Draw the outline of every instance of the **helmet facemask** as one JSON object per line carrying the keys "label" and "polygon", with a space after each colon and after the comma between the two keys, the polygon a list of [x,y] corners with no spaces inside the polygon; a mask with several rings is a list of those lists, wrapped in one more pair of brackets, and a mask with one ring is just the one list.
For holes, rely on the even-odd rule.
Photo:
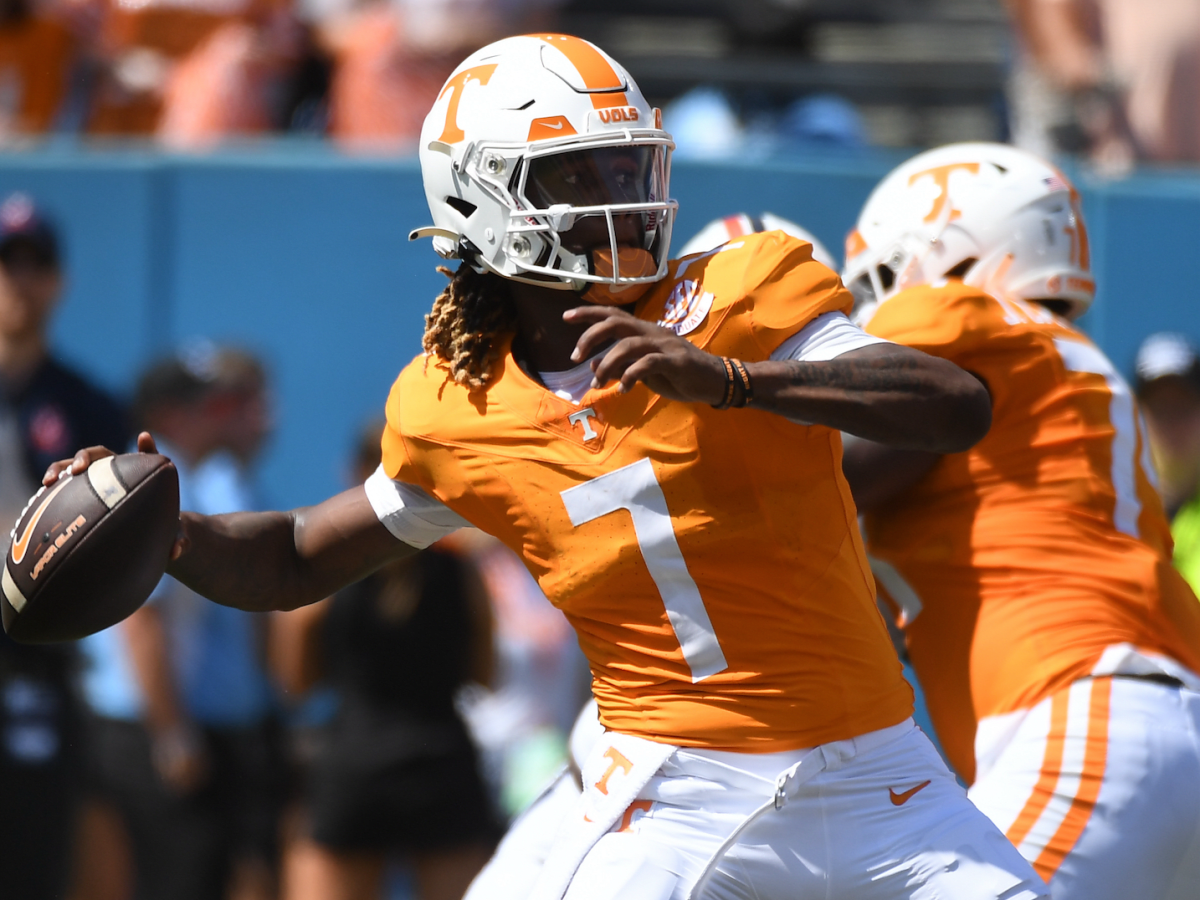
{"label": "helmet facemask", "polygon": [[865,253],[860,260],[848,260],[843,278],[854,299],[852,318],[858,325],[865,325],[879,304],[915,282],[916,271],[925,252],[925,247],[917,246],[911,236],[907,236],[878,258],[869,258]]}
{"label": "helmet facemask", "polygon": [[666,274],[672,225],[678,204],[668,199],[670,139],[664,132],[647,130],[532,142],[518,147],[494,145],[469,148],[464,175],[477,181],[502,205],[506,220],[497,223],[504,232],[493,236],[500,253],[489,253],[483,248],[469,248],[482,266],[508,278],[545,287],[579,291],[594,302],[625,304],[636,300]]}

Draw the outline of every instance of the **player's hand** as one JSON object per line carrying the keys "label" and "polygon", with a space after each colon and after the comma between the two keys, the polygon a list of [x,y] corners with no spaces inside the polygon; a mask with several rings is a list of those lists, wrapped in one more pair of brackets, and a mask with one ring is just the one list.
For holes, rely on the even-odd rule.
{"label": "player's hand", "polygon": [[590,325],[578,341],[571,358],[577,362],[593,356],[602,348],[612,344],[601,359],[593,363],[593,387],[601,387],[611,381],[619,381],[621,393],[631,390],[639,381],[658,394],[677,401],[717,404],[724,399],[726,382],[725,369],[719,358],[696,347],[687,340],[656,324],[638,319],[621,309],[594,305],[567,310],[563,316],[565,322]]}
{"label": "player's hand", "polygon": [[[77,476],[83,474],[92,463],[103,458],[117,455],[114,451],[102,446],[93,446],[79,451],[72,459],[56,461],[50,465],[43,477],[42,484],[47,487],[53,484],[66,473]],[[137,450],[142,453],[159,453],[156,443],[151,433],[143,431],[137,437]],[[178,538],[172,548],[170,558],[173,562],[187,549],[188,541],[181,528]]]}
{"label": "player's hand", "polygon": [[[50,486],[67,472],[73,475],[80,475],[94,462],[102,458],[118,455],[114,451],[102,446],[94,446],[79,450],[72,459],[56,461],[49,466],[41,481],[43,485]],[[138,435],[137,444],[138,451],[144,453],[158,453],[155,439],[147,432],[142,432]]]}

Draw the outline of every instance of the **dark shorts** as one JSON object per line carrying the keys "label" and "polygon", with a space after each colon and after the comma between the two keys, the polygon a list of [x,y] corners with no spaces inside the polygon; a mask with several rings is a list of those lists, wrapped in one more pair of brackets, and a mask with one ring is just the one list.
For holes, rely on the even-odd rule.
{"label": "dark shorts", "polygon": [[77,805],[81,795],[82,765],[80,714],[69,687],[56,680],[8,672],[0,674],[0,897],[52,900],[66,894]]}
{"label": "dark shorts", "polygon": [[495,842],[500,829],[480,773],[477,754],[460,719],[432,723],[416,721],[403,715],[372,711],[344,712],[332,726],[321,753],[310,772],[308,796],[312,838],[332,850],[351,852],[422,852],[446,850],[470,844]]}
{"label": "dark shorts", "polygon": [[208,769],[204,783],[190,795],[179,795],[165,786],[152,763],[150,739],[142,724],[94,718],[90,724],[92,734],[89,785],[91,793],[115,807],[129,833],[135,857],[136,897],[140,900],[219,900],[225,896],[229,874],[235,859],[258,859],[273,868],[278,858],[278,820],[285,798],[283,755],[276,729],[270,725],[241,729],[205,729],[203,733]]}

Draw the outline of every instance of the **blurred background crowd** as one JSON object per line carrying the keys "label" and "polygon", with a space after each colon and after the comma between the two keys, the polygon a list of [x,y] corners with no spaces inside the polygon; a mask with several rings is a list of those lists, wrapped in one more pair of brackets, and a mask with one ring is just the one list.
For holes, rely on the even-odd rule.
{"label": "blurred background crowd", "polygon": [[[1185,168],[1170,195],[1153,185],[1129,204],[1111,190],[1104,201],[1136,223],[1180,214],[1131,253],[1152,245],[1176,265],[1167,282],[1191,286],[1200,194],[1186,164],[1200,162],[1200,3],[1189,0],[393,0],[0,0],[0,186],[31,180],[54,199],[16,192],[0,203],[0,520],[14,522],[48,463],[86,444],[127,447],[137,428],[151,428],[180,468],[184,506],[208,513],[285,506],[328,492],[318,458],[331,444],[351,448],[340,463],[342,485],[362,480],[378,463],[380,423],[366,420],[334,439],[313,410],[334,405],[381,408],[387,381],[417,350],[412,333],[432,297],[432,255],[403,244],[422,202],[415,172],[397,163],[395,183],[359,167],[324,176],[324,161],[292,173],[181,171],[178,182],[92,167],[88,154],[133,145],[158,160],[234,145],[277,155],[289,136],[337,154],[403,160],[414,155],[420,123],[448,74],[468,51],[505,34],[554,29],[594,40],[627,65],[678,141],[680,196],[691,190],[685,211],[713,203],[767,196],[828,239],[847,226],[880,169],[871,152],[965,140],[1006,140],[1112,178],[1164,163]],[[506,547],[466,532],[308,609],[262,617],[213,606],[167,578],[144,609],[117,627],[73,646],[28,648],[0,639],[0,897],[97,900],[457,898],[503,829],[565,761],[569,728],[588,691],[589,674],[569,627]],[[1200,357],[1188,333],[1147,337],[1134,364],[1176,533],[1178,564],[1200,588]],[[1113,222],[1091,212],[1103,296],[1145,302],[1160,322],[1180,306],[1111,290],[1130,268]],[[1134,344],[1158,326],[1105,298],[1083,324]],[[863,168],[784,181],[769,165],[796,160],[857,160]],[[89,352],[82,373],[53,347],[52,333]],[[286,442],[291,467],[261,479],[259,463]],[[219,339],[189,338],[188,323],[221,320]],[[719,190],[707,162],[768,165],[734,170]],[[63,145],[80,155],[43,165]]]}
{"label": "blurred background crowd", "polygon": [[369,152],[412,151],[424,115],[452,67],[470,50],[503,35],[553,28],[594,40],[626,64],[653,104],[666,107],[683,156],[777,155],[808,147],[927,146],[961,139],[1009,140],[1037,153],[1084,153],[1107,170],[1123,171],[1137,161],[1183,162],[1200,160],[1200,6],[1190,0],[669,0],[3,0],[0,4],[0,137],[9,142],[46,135],[153,139],[170,148],[191,149],[268,134],[327,135],[345,149]]}

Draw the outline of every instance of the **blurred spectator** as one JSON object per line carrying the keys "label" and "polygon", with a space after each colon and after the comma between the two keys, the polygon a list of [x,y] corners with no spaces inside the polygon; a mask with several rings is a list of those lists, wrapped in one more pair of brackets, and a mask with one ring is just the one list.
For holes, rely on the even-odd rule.
{"label": "blurred spectator", "polygon": [[1021,49],[1011,97],[1014,143],[1043,156],[1058,150],[1089,153],[1095,162],[1111,169],[1123,168],[1136,159],[1163,162],[1200,161],[1200,4],[1192,0],[1009,0],[1017,29]]}
{"label": "blurred spectator", "polygon": [[102,63],[89,124],[91,133],[103,135],[157,135],[167,144],[178,147],[204,147],[231,136],[258,134],[270,130],[280,116],[278,105],[289,70],[303,39],[286,0],[148,0],[136,3],[102,0],[106,4],[99,51]]}
{"label": "blurred spectator", "polygon": [[864,122],[856,107],[849,101],[835,94],[821,93],[802,97],[790,102],[779,112],[769,111],[751,117],[746,129],[746,149],[756,157],[780,156],[829,151],[844,155],[847,150],[860,150],[868,145]]}
{"label": "blurred spectator", "polygon": [[671,132],[676,144],[675,158],[712,159],[730,158],[741,151],[745,143],[745,136],[736,112],[726,93],[712,87],[702,86],[692,89],[673,101],[663,111],[664,127]]}
{"label": "blurred spectator", "polygon": [[196,470],[197,501],[202,507],[232,511],[263,509],[269,506],[260,495],[253,477],[254,469],[274,429],[273,407],[267,373],[261,361],[249,352],[234,347],[215,347],[205,342],[198,342],[185,351],[189,364],[201,371],[211,372],[214,392],[209,402],[218,433],[216,449],[200,462]]}
{"label": "blurred spectator", "polygon": [[[261,615],[219,606],[177,585],[169,597],[173,661],[188,714],[201,727],[211,775],[199,798],[205,806],[208,833],[215,845],[211,860],[225,891],[237,898],[267,898],[276,895],[279,855],[278,826],[286,785],[283,748],[272,689],[265,665],[267,618]],[[215,448],[197,463],[191,479],[196,510],[212,514],[265,508],[251,474],[274,427],[267,374],[259,358],[243,350],[197,342],[181,351],[186,365],[210,384],[202,411],[215,433]]]}
{"label": "blurred spectator", "polygon": [[865,147],[867,143],[865,125],[856,107],[847,100],[834,94],[815,94],[795,100],[788,105],[781,116],[777,128],[784,149],[798,150],[820,148],[840,150]]}
{"label": "blurred spectator", "polygon": [[330,95],[330,132],[345,148],[373,150],[415,150],[422,122],[450,74],[465,55],[506,33],[517,34],[544,25],[548,12],[558,0],[371,0],[363,5],[322,9],[321,35],[336,65]]}
{"label": "blurred spectator", "polygon": [[1135,387],[1146,421],[1161,491],[1175,541],[1174,560],[1176,566],[1196,591],[1200,594],[1200,357],[1191,341],[1180,333],[1157,333],[1145,339],[1138,351],[1135,367]]}
{"label": "blurred spectator", "polygon": [[[277,822],[283,791],[281,758],[269,685],[262,663],[263,637],[257,616],[209,603],[167,576],[147,605],[124,622],[83,642],[91,664],[84,681],[95,718],[95,789],[99,798],[117,809],[132,844],[135,897],[155,900],[274,897],[277,854]],[[265,375],[260,364],[246,354],[201,343],[152,366],[140,380],[136,403],[143,422],[179,469],[182,507],[208,513],[238,511],[254,504],[239,467],[253,460],[269,429]]]}
{"label": "blurred spectator", "polygon": [[289,133],[323,137],[328,130],[330,85],[332,81],[333,60],[321,44],[314,24],[303,19],[298,22],[297,41],[295,47],[295,60],[287,76],[279,87],[277,127]]}
{"label": "blurred spectator", "polygon": [[812,152],[858,150],[867,146],[866,129],[860,114],[852,103],[834,94],[820,93],[796,98],[781,106],[772,100],[764,103],[753,95],[735,98],[719,88],[702,85],[690,90],[671,102],[663,111],[665,125],[676,141],[676,158],[711,159],[760,159]]}
{"label": "blurred spectator", "polygon": [[286,20],[276,19],[262,27],[239,21],[224,24],[191,53],[177,63],[165,84],[162,115],[157,128],[158,137],[169,147],[195,149],[209,147],[228,137],[261,134],[273,129],[275,117],[271,104],[274,81],[281,79],[294,51],[295,37],[286,30],[289,24]]}
{"label": "blurred spectator", "polygon": [[[71,454],[74,448],[96,444],[120,447],[129,439],[124,417],[116,402],[50,355],[46,335],[63,286],[59,241],[55,229],[26,196],[16,193],[0,205],[0,521],[14,524],[50,462]],[[0,633],[0,869],[4,896],[39,899],[62,896],[70,869],[70,849],[81,779],[81,726],[75,688],[76,653],[70,645],[29,646],[16,644]]]}
{"label": "blurred spectator", "polygon": [[[478,757],[454,705],[455,695],[468,680],[487,684],[492,668],[490,621],[486,596],[472,567],[455,554],[436,546],[396,562],[323,602],[275,616],[272,642],[277,674],[290,693],[301,694],[324,677],[338,693],[339,707],[324,745],[311,766],[304,805],[302,835],[288,851],[284,882],[286,900],[368,900],[381,897],[387,856],[396,853],[412,865],[419,900],[457,900],[490,854],[497,828],[478,769]],[[358,450],[357,473],[362,482],[379,466],[381,424],[365,433]]]}
{"label": "blurred spectator", "polygon": [[50,130],[66,99],[76,51],[74,39],[66,24],[37,8],[33,0],[0,0],[0,141],[23,135],[41,134]]}

